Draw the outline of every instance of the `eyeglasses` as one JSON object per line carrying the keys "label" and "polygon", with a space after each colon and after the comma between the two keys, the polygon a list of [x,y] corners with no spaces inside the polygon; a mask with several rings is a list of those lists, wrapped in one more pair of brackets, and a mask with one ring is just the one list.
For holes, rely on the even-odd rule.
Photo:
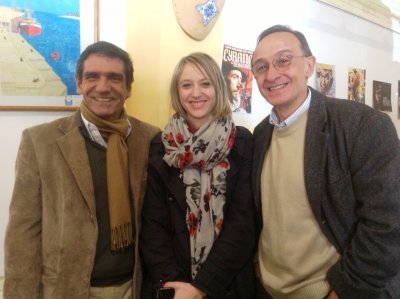
{"label": "eyeglasses", "polygon": [[[299,56],[291,55],[286,55],[273,59],[271,63],[278,72],[283,72],[287,70],[290,66],[292,62],[293,58],[302,57],[306,57],[303,55]],[[270,64],[264,61],[260,61],[255,63],[252,67],[252,71],[255,77],[257,77],[265,73],[269,70],[270,66]]]}

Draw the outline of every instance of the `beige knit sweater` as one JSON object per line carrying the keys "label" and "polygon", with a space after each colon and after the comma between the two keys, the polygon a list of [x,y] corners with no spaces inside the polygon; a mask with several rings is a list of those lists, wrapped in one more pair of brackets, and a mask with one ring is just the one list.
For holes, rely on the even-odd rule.
{"label": "beige knit sweater", "polygon": [[330,287],[325,277],[328,270],[338,259],[338,254],[334,246],[330,244],[319,228],[308,201],[304,179],[304,144],[307,113],[304,113],[291,125],[282,129],[275,128],[272,137],[271,144],[264,161],[261,190],[262,202],[263,229],[261,233],[259,244],[259,258],[262,281],[265,288],[274,298],[291,299],[320,299],[329,293]]}

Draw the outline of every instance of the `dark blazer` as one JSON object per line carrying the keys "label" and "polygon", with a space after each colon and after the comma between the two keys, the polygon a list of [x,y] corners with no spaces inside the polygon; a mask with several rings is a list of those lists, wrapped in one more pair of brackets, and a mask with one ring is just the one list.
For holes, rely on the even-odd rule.
{"label": "dark blazer", "polygon": [[[186,222],[186,215],[187,207],[185,195],[185,188],[181,179],[179,169],[168,166],[163,159],[164,149],[160,135],[156,135],[151,144],[148,173],[148,184],[142,214],[142,230],[140,236],[140,249],[146,266],[150,273],[152,281],[152,286],[146,285],[143,289],[156,288],[160,281],[182,281],[189,282],[208,294],[208,298],[241,298],[246,299],[253,298],[254,280],[252,268],[252,253],[255,241],[254,209],[250,183],[251,165],[253,146],[252,136],[248,130],[242,127],[238,127],[234,145],[228,157],[230,168],[227,173],[227,185],[226,202],[224,208],[224,223],[223,228],[204,264],[192,282],[191,275],[189,234]],[[142,298],[147,297],[142,294]]]}
{"label": "dark blazer", "polygon": [[[305,139],[304,172],[307,195],[315,217],[325,235],[336,248],[342,257],[329,271],[327,278],[331,286],[341,299],[400,298],[400,149],[399,140],[393,124],[388,116],[365,105],[345,100],[327,98],[310,87],[312,95],[308,116]],[[273,129],[268,116],[254,130],[253,189],[258,218],[259,229],[262,227],[260,181],[264,158],[269,146]]]}

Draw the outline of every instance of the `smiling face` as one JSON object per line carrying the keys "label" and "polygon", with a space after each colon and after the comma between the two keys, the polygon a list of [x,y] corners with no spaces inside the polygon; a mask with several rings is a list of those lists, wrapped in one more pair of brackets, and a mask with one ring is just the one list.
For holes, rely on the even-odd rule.
{"label": "smiling face", "polygon": [[[305,100],[307,96],[307,81],[314,71],[315,59],[313,56],[307,57],[301,57],[304,55],[302,51],[300,43],[296,36],[288,32],[275,32],[263,38],[258,44],[253,54],[253,65],[260,62],[269,64],[269,70],[256,77],[257,84],[261,94],[273,106],[280,120],[283,121],[295,111]],[[271,62],[287,55],[293,56],[290,66],[284,71],[277,71]]]}
{"label": "smiling face", "polygon": [[213,116],[212,112],[216,104],[216,96],[215,89],[210,79],[206,76],[205,72],[191,63],[186,63],[183,68],[178,83],[178,87],[179,99],[182,106],[186,113],[186,119],[191,127],[197,129],[206,123],[212,120]]}
{"label": "smiling face", "polygon": [[97,54],[91,54],[84,62],[82,80],[79,80],[76,76],[76,82],[77,92],[83,96],[83,99],[91,111],[100,117],[106,120],[111,121],[119,118],[121,114],[126,99],[130,94],[130,88],[128,89],[126,85],[125,70],[123,62],[118,58],[113,58]]}

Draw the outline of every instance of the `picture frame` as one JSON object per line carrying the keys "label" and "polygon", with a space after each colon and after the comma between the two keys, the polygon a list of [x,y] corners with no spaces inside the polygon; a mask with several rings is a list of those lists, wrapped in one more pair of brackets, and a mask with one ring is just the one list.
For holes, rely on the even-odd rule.
{"label": "picture frame", "polygon": [[[77,95],[74,78],[76,62],[80,54],[86,47],[99,39],[99,0],[78,0],[70,1],[69,7],[63,7],[56,1],[48,0],[40,1],[40,11],[35,8],[36,0],[24,1],[25,0],[13,1],[15,6],[0,6],[0,44],[0,73],[0,110],[7,111],[31,110],[36,111],[74,111],[80,106],[81,96]],[[28,2],[30,7],[25,6]]]}

